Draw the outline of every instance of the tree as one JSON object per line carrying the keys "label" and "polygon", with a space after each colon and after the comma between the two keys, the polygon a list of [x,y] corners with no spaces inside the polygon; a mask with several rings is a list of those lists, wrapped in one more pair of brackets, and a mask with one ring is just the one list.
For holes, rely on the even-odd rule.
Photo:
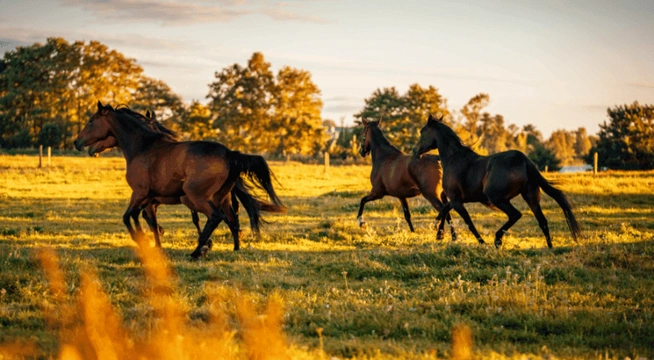
{"label": "tree", "polygon": [[52,123],[46,123],[42,128],[39,134],[38,143],[43,146],[56,148],[60,146],[63,140],[63,133],[59,125]]}
{"label": "tree", "polygon": [[484,93],[479,93],[470,99],[466,105],[464,105],[460,112],[463,117],[461,124],[458,130],[460,137],[469,143],[473,143],[477,141],[481,133],[481,129],[479,128],[482,115],[482,110],[487,106],[490,101],[489,95]]}
{"label": "tree", "polygon": [[575,143],[574,147],[576,158],[582,159],[587,156],[592,146],[590,138],[588,137],[586,129],[583,127],[579,127],[575,132]]}
{"label": "tree", "polygon": [[575,154],[575,143],[576,137],[574,133],[566,130],[556,130],[551,135],[549,139],[545,142],[545,146],[554,153],[555,157],[560,160],[562,164],[567,165],[571,164],[574,160]]}
{"label": "tree", "polygon": [[78,132],[94,111],[94,105],[97,100],[119,104],[129,104],[138,88],[142,70],[136,62],[96,41],[92,41],[87,44],[79,41],[72,43],[60,38],[49,38],[44,45],[38,43],[6,52],[2,61],[5,70],[0,73],[0,129],[2,146],[31,146],[38,137],[45,124],[52,122],[59,126],[63,134],[63,145],[71,145],[76,123]]}
{"label": "tree", "polygon": [[539,170],[543,171],[547,165],[549,171],[558,171],[560,168],[560,161],[550,149],[541,144],[539,144],[530,152],[528,156],[537,166]]}
{"label": "tree", "polygon": [[381,126],[385,131],[385,135],[393,145],[405,152],[409,152],[419,138],[419,130],[424,124],[426,117],[430,114],[440,114],[444,116],[448,114],[446,99],[440,95],[435,87],[431,86],[424,88],[417,84],[412,84],[406,94],[402,95],[393,87],[375,90],[370,98],[366,99],[364,107],[360,112],[354,115],[354,118],[376,120],[381,119]]}
{"label": "tree", "polygon": [[131,109],[139,112],[154,111],[158,120],[164,125],[176,131],[180,130],[187,114],[181,97],[173,92],[165,82],[145,76],[140,76],[138,87],[131,103]]}
{"label": "tree", "polygon": [[270,69],[272,65],[264,60],[263,54],[257,52],[249,59],[247,67],[242,67],[237,64],[224,68],[221,72],[215,72],[216,81],[210,84],[210,91],[207,97],[211,99],[209,107],[214,117],[213,125],[218,131],[217,136],[218,140],[233,149],[250,152],[264,152],[264,141],[267,136],[266,132],[273,114],[274,75]]}
{"label": "tree", "polygon": [[606,109],[609,117],[609,123],[605,122],[601,124],[597,142],[590,151],[586,161],[592,163],[593,153],[597,151],[599,163],[603,166],[613,169],[632,169],[647,170],[654,169],[654,105],[640,105],[637,101],[630,105],[622,105]]}
{"label": "tree", "polygon": [[210,85],[210,91],[207,97],[211,99],[210,108],[214,117],[213,125],[218,131],[218,139],[229,147],[250,152],[265,152],[277,155],[286,153],[305,154],[312,154],[324,149],[325,134],[322,127],[320,89],[311,81],[311,74],[307,71],[284,67],[274,77],[270,63],[266,62],[261,53],[254,53],[245,68],[235,64],[216,73],[216,81]]}
{"label": "tree", "polygon": [[324,149],[326,137],[321,117],[322,102],[319,88],[314,84],[308,71],[295,69],[285,66],[279,72],[276,78],[275,97],[273,98],[274,114],[267,129],[267,135],[268,143],[265,149],[274,155],[297,154],[315,154]]}
{"label": "tree", "polygon": [[208,106],[202,104],[198,101],[194,100],[186,111],[186,115],[183,117],[187,120],[178,123],[179,129],[181,131],[183,138],[191,140],[214,140],[216,137],[216,132],[212,125],[211,118],[212,116]]}

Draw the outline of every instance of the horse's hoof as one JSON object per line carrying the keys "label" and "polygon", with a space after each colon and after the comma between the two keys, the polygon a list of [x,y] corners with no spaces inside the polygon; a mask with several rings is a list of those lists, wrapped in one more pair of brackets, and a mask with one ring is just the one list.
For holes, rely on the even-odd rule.
{"label": "horse's hoof", "polygon": [[200,255],[202,254],[198,254],[197,251],[195,251],[189,255],[189,260],[192,261],[198,261],[200,259]]}
{"label": "horse's hoof", "polygon": [[478,241],[480,245],[484,245],[485,243],[485,241],[483,239],[479,238]]}
{"label": "horse's hoof", "polygon": [[457,240],[457,236],[456,234],[452,234],[451,239],[452,237],[452,242],[456,241]]}
{"label": "horse's hoof", "polygon": [[364,231],[367,227],[367,225],[365,221],[361,220],[358,221],[358,222],[360,229],[364,229]]}
{"label": "horse's hoof", "polygon": [[165,234],[165,231],[163,227],[159,226],[158,229],[159,235],[162,236]]}
{"label": "horse's hoof", "polygon": [[496,240],[494,243],[495,246],[498,250],[501,247],[502,243],[502,241],[500,241]]}
{"label": "horse's hoof", "polygon": [[437,233],[436,239],[438,240],[442,240],[444,239],[444,235],[443,231],[440,231],[440,229]]}
{"label": "horse's hoof", "polygon": [[206,244],[205,246],[209,249],[207,250],[211,250],[213,247],[213,243],[211,239],[209,239]]}
{"label": "horse's hoof", "polygon": [[209,252],[210,248],[206,245],[201,248],[201,257],[203,258],[207,256],[205,255]]}

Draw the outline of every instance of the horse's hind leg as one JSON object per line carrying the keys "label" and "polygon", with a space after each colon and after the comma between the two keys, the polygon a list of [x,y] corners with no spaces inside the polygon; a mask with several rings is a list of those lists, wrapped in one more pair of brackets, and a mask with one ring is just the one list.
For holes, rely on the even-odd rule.
{"label": "horse's hind leg", "polygon": [[360,228],[365,228],[365,221],[364,221],[362,216],[364,207],[367,202],[373,201],[381,198],[385,195],[383,193],[375,192],[374,193],[374,188],[369,194],[365,196],[361,199],[359,211],[357,216],[357,220]]}
{"label": "horse's hind leg", "polygon": [[540,206],[540,191],[539,187],[534,189],[529,189],[521,194],[522,196],[527,203],[536,218],[541,229],[546,239],[547,244],[549,248],[553,247],[547,220],[544,215]]}
{"label": "horse's hind leg", "polygon": [[[451,231],[451,235],[452,241],[456,241],[457,237],[455,229],[452,223],[452,219],[450,213],[451,206],[447,197],[443,191],[441,194],[441,200],[444,205],[445,203],[444,208],[448,209],[440,220],[439,229],[440,232],[444,232],[444,220],[445,222],[446,220],[450,227]],[[440,213],[438,217],[442,217]]]}
{"label": "horse's hind leg", "polygon": [[157,247],[161,248],[160,235],[163,235],[164,231],[158,224],[156,215],[157,205],[153,203],[148,203],[143,210],[142,215],[148,224],[151,231],[154,233],[155,243]]}
{"label": "horse's hind leg", "polygon": [[234,241],[234,251],[238,251],[240,248],[240,225],[239,220],[234,211],[234,207],[230,203],[230,201],[226,201],[221,204],[221,208],[225,215],[225,220],[229,227]]}
{"label": "horse's hind leg", "polygon": [[453,209],[457,211],[464,221],[468,227],[480,244],[484,244],[484,241],[478,232],[471,219],[467,211],[461,202],[457,201],[451,199],[449,203]]}
{"label": "horse's hind leg", "polygon": [[410,228],[410,231],[413,232],[415,231],[411,221],[411,216],[407,200],[406,198],[399,198],[401,204],[403,209],[404,217],[408,224]]}
{"label": "horse's hind leg", "polygon": [[498,248],[502,245],[502,237],[522,216],[521,212],[517,209],[507,200],[499,200],[493,201],[493,199],[490,199],[493,205],[505,213],[506,213],[509,218],[507,222],[496,232],[494,245]]}

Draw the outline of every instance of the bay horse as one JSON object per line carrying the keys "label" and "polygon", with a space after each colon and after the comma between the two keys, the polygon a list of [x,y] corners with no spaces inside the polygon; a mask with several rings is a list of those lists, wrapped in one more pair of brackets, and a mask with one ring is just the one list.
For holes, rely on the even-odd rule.
{"label": "bay horse", "polygon": [[[363,210],[366,203],[382,198],[387,195],[398,198],[401,204],[405,219],[413,233],[414,231],[407,199],[420,195],[426,198],[433,207],[439,212],[444,208],[443,202],[448,202],[443,193],[441,183],[441,177],[442,171],[438,156],[428,155],[417,159],[403,153],[387,140],[379,126],[380,121],[368,121],[362,118],[363,130],[359,150],[359,154],[364,157],[370,153],[372,157],[372,168],[370,176],[372,188],[368,194],[361,199],[359,210],[357,218],[360,227],[364,228]],[[440,220],[436,238],[439,240],[444,238],[444,219],[450,223],[452,240],[456,241],[456,233],[448,215]]]}
{"label": "bay horse", "polygon": [[480,244],[484,243],[463,204],[468,203],[481,203],[489,207],[503,211],[510,219],[496,232],[494,244],[498,249],[502,244],[502,237],[523,215],[509,201],[520,194],[525,200],[536,218],[545,237],[548,247],[553,248],[547,221],[540,206],[540,189],[556,201],[563,211],[568,226],[575,241],[581,236],[581,229],[572,211],[572,207],[563,192],[556,188],[541,175],[536,166],[523,152],[511,150],[487,156],[481,156],[465,145],[452,129],[443,122],[443,117],[436,119],[430,114],[427,123],[420,131],[420,137],[412,152],[415,158],[432,149],[438,149],[443,168],[443,187],[449,201],[438,217],[446,216],[452,208],[458,212]]}
{"label": "bay horse", "polygon": [[[155,197],[147,204],[143,206],[142,215],[146,221],[155,238],[155,243],[157,247],[161,247],[160,236],[163,236],[165,232],[164,228],[157,223],[156,212],[159,205],[164,204],[177,205],[182,203],[179,197],[166,198],[160,197]],[[88,150],[89,156],[94,156],[108,150],[118,147],[117,139],[110,135],[106,139],[98,141],[90,145]],[[151,112],[148,110],[145,115],[146,123],[153,128],[158,128],[162,125],[157,121],[155,111]],[[191,210],[192,221],[196,228],[199,236],[201,232],[198,213]],[[141,230],[138,214],[132,218],[135,224],[136,231],[141,233],[142,229]],[[238,203],[234,197],[232,197],[232,202],[236,214],[238,214]],[[209,249],[211,246],[211,242],[209,242]]]}
{"label": "bay horse", "polygon": [[164,127],[153,128],[148,125],[144,116],[127,108],[115,109],[98,101],[98,109],[90,118],[88,122],[73,144],[80,152],[84,147],[113,136],[124,154],[127,164],[126,179],[133,191],[128,207],[123,216],[123,220],[132,238],[140,244],[142,235],[132,227],[130,218],[138,215],[143,207],[156,197],[169,198],[177,198],[191,210],[204,214],[208,219],[198,239],[198,245],[191,255],[191,259],[197,259],[206,252],[209,237],[221,221],[225,220],[233,236],[235,252],[240,248],[238,219],[232,207],[230,193],[237,186],[237,182],[244,177],[266,192],[272,203],[264,208],[259,202],[243,203],[244,207],[258,215],[260,211],[283,212],[285,208],[274,190],[272,182],[273,175],[263,157],[232,151],[222,144],[208,141],[177,141],[174,133]]}

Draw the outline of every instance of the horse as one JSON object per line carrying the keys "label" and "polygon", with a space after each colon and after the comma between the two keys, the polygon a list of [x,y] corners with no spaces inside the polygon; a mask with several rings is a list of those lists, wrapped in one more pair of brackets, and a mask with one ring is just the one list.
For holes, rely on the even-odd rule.
{"label": "horse", "polygon": [[[85,147],[112,136],[123,151],[127,164],[126,179],[132,190],[130,202],[123,216],[123,220],[131,236],[137,243],[141,244],[141,233],[134,230],[129,219],[138,215],[143,207],[156,197],[177,198],[191,210],[204,214],[208,219],[198,239],[198,245],[191,255],[192,260],[206,254],[209,237],[221,221],[225,220],[233,236],[235,252],[240,246],[238,219],[232,207],[230,193],[244,177],[266,192],[273,204],[263,204],[253,198],[243,204],[249,215],[256,217],[255,225],[260,224],[260,211],[283,212],[285,208],[274,190],[272,180],[274,176],[263,156],[250,155],[231,150],[222,144],[208,141],[177,141],[175,133],[162,126],[155,128],[148,126],[144,116],[127,108],[115,109],[98,101],[97,110],[73,143],[79,152]],[[258,226],[253,229],[258,234]]]}
{"label": "horse", "polygon": [[568,226],[575,241],[581,236],[581,229],[572,211],[572,207],[563,192],[556,188],[541,175],[536,166],[523,152],[511,150],[487,156],[481,156],[465,145],[452,129],[443,122],[443,116],[438,119],[429,114],[427,123],[420,131],[420,137],[412,152],[415,158],[432,149],[438,149],[443,169],[443,187],[449,201],[438,216],[446,216],[452,208],[458,212],[480,244],[484,244],[463,203],[481,203],[491,208],[503,211],[508,217],[508,221],[496,232],[494,244],[498,249],[502,244],[502,237],[522,216],[521,212],[514,207],[509,201],[520,194],[527,203],[537,220],[549,248],[553,247],[547,220],[544,215],[540,206],[540,189],[555,200],[562,209]]}
{"label": "horse", "polygon": [[[435,209],[440,212],[447,200],[442,191],[441,180],[442,171],[438,156],[429,155],[416,159],[403,153],[387,140],[379,126],[380,121],[368,121],[362,118],[363,130],[359,150],[359,154],[364,157],[371,153],[372,159],[372,168],[370,176],[372,188],[368,194],[361,199],[359,210],[357,217],[358,223],[361,228],[366,227],[362,216],[365,203],[382,198],[387,195],[398,198],[403,209],[404,217],[411,231],[414,232],[409,209],[407,199],[420,195],[426,198]],[[450,216],[440,220],[436,239],[441,240],[444,236],[444,219],[450,223],[452,240],[456,241],[456,232],[450,221]]]}
{"label": "horse", "polygon": [[[157,247],[161,247],[160,236],[163,236],[165,232],[164,228],[157,223],[156,212],[158,206],[162,204],[177,205],[182,203],[179,197],[167,198],[157,197],[152,199],[149,203],[145,205],[142,211],[142,215],[148,225],[153,233],[155,238],[155,243]],[[98,141],[90,146],[88,152],[90,156],[95,156],[107,150],[118,147],[116,138],[109,135],[106,139]],[[151,112],[148,110],[145,115],[148,125],[152,127],[159,127],[162,125],[157,121],[155,111]],[[192,221],[200,235],[201,229],[197,212],[191,211]],[[141,232],[140,224],[137,213],[133,218],[137,232]],[[232,201],[236,215],[238,213],[238,203],[233,196]],[[209,241],[209,247],[211,247],[211,241]]]}

